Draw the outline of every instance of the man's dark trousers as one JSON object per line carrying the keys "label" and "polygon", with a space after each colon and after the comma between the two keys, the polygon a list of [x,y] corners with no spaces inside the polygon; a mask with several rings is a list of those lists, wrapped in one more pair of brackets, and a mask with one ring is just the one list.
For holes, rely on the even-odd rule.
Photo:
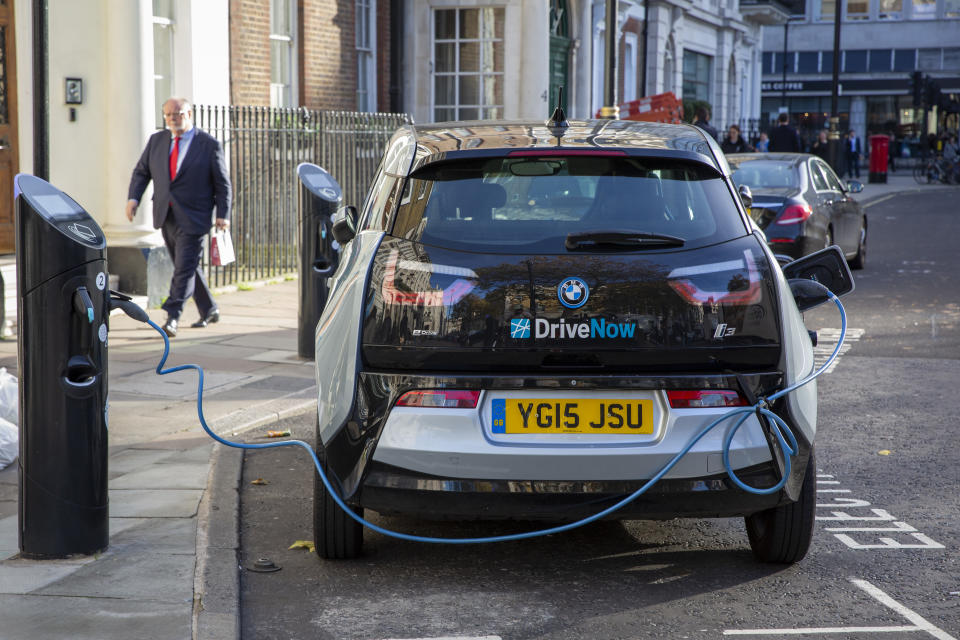
{"label": "man's dark trousers", "polygon": [[859,159],[859,155],[857,152],[847,150],[847,163],[846,172],[849,178],[860,178]]}
{"label": "man's dark trousers", "polygon": [[205,318],[213,309],[215,305],[200,264],[206,234],[198,235],[185,230],[185,225],[178,225],[175,220],[176,215],[173,211],[169,211],[161,229],[163,238],[174,266],[174,272],[171,282],[169,294],[162,307],[169,317],[179,319],[186,301],[193,295],[201,318]]}

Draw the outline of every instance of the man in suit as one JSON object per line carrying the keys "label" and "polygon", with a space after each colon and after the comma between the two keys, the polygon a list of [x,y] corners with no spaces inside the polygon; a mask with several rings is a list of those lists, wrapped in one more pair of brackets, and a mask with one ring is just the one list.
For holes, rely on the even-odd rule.
{"label": "man in suit", "polygon": [[855,177],[859,180],[860,176],[859,160],[862,153],[860,140],[855,131],[851,129],[848,134],[845,146],[846,150],[846,176],[851,179]]}
{"label": "man in suit", "polygon": [[217,213],[215,223],[218,230],[228,230],[231,198],[231,187],[221,144],[214,138],[193,126],[192,104],[182,98],[169,98],[162,107],[166,128],[152,135],[133,171],[128,191],[126,215],[132,222],[146,186],[152,180],[154,185],[153,206],[153,227],[160,229],[174,266],[169,294],[162,307],[168,314],[163,328],[169,337],[175,337],[185,301],[192,296],[200,314],[200,320],[190,326],[201,328],[218,321],[220,314],[200,267],[204,238],[209,231],[214,207]]}
{"label": "man in suit", "polygon": [[798,133],[789,123],[789,117],[787,113],[780,113],[778,117],[778,126],[774,128],[770,136],[769,149],[770,152],[800,152],[801,150]]}

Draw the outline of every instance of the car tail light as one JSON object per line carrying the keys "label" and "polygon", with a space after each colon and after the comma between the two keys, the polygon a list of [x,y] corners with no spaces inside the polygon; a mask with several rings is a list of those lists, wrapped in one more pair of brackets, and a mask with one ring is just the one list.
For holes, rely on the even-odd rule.
{"label": "car tail light", "polygon": [[747,401],[739,392],[731,390],[669,390],[667,394],[671,408],[679,409],[692,408],[705,408],[726,407],[747,406]]}
{"label": "car tail light", "polygon": [[581,149],[580,149],[532,149],[528,150],[517,150],[507,153],[508,157],[537,157],[560,156],[627,156],[626,152],[622,150]]}
{"label": "car tail light", "polygon": [[775,237],[767,239],[768,243],[790,243],[796,240],[793,238],[788,238]]}
{"label": "car tail light", "polygon": [[[744,251],[745,261],[736,261],[676,269],[668,276],[670,286],[688,302],[692,304],[722,304],[739,305],[754,304],[759,301],[761,291],[760,286],[761,278],[751,251]],[[724,283],[725,289],[703,288],[697,283],[698,277],[715,279],[716,274],[729,272],[740,272]],[[745,265],[746,277],[741,275]]]}
{"label": "car tail light", "polygon": [[795,204],[787,207],[780,215],[775,222],[781,225],[791,225],[801,223],[805,221],[812,215],[813,211],[809,205],[805,204],[799,205]]}
{"label": "car tail light", "polygon": [[396,406],[417,407],[448,408],[476,408],[480,394],[479,390],[418,390],[404,393],[397,401]]}

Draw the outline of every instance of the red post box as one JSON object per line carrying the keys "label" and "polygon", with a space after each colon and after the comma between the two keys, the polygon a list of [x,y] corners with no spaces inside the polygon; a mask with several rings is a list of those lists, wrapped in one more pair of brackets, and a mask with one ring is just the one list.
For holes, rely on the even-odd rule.
{"label": "red post box", "polygon": [[887,171],[889,156],[889,137],[886,135],[873,135],[869,137],[870,145],[869,176],[869,183],[887,183]]}

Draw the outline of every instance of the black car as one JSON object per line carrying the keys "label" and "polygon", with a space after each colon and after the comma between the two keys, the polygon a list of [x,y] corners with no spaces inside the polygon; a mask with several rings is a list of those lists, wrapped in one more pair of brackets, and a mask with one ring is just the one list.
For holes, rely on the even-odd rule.
{"label": "black car", "polygon": [[753,219],[766,235],[768,244],[775,253],[798,258],[834,244],[839,245],[853,269],[861,269],[865,266],[867,246],[867,216],[860,204],[849,195],[862,191],[863,185],[855,180],[844,184],[826,162],[814,155],[787,153],[728,154],[727,159],[733,171],[732,178],[738,187],[748,186],[752,202],[745,202]]}
{"label": "black car", "polygon": [[[314,482],[314,536],[320,557],[349,558],[362,552],[362,526],[342,512],[330,492],[335,491],[354,512],[400,513],[430,518],[570,521],[594,514],[645,484],[710,423],[812,373],[813,349],[793,287],[743,207],[720,147],[698,127],[610,120],[551,122],[463,122],[401,127],[392,138],[362,209],[346,206],[335,215],[332,231],[343,250],[316,333],[317,453],[332,483]],[[726,446],[723,428],[710,431],[651,490],[616,513],[619,518],[745,517],[751,546],[761,560],[794,563],[806,553],[813,530],[815,483],[813,442],[817,421],[816,385],[806,385],[771,404],[800,443],[789,473],[764,421],[748,410],[743,426]],[[784,488],[760,496],[736,486],[725,471],[724,451],[728,446],[731,469],[753,487],[769,488],[784,480]]]}

